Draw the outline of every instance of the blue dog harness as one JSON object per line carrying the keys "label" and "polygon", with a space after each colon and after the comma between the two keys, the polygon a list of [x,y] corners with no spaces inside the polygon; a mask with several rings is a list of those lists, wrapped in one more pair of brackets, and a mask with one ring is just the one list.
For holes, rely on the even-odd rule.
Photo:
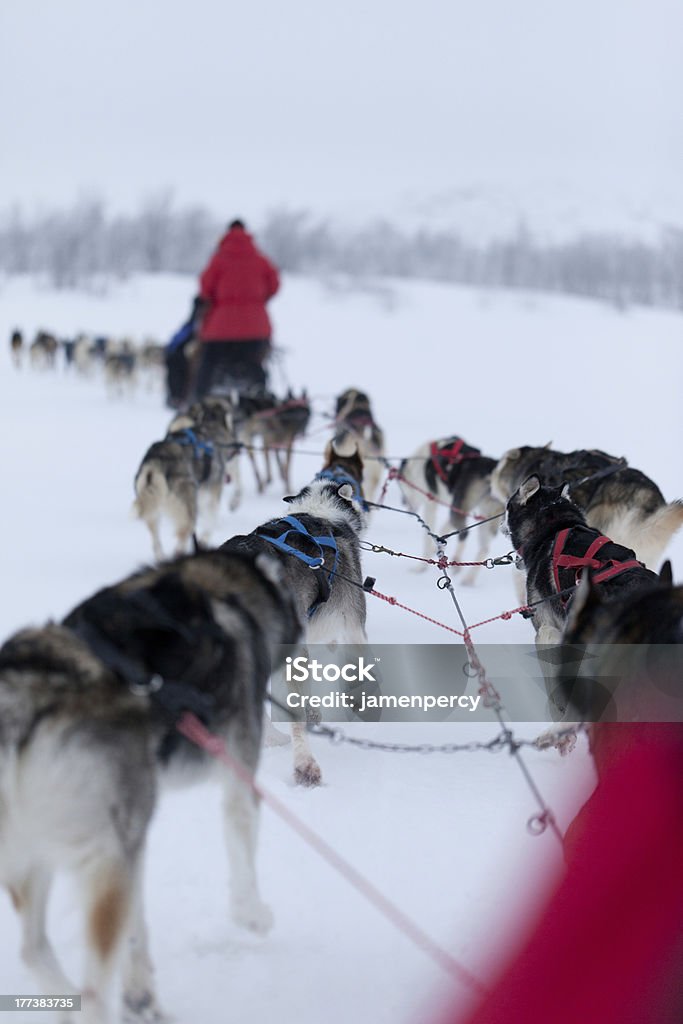
{"label": "blue dog harness", "polygon": [[191,428],[186,428],[181,431],[174,432],[172,436],[172,440],[182,445],[192,445],[195,455],[199,457],[204,454],[210,457],[214,454],[214,447],[212,443],[200,440]]}
{"label": "blue dog harness", "polygon": [[[286,523],[289,528],[276,536],[269,536],[263,533],[256,534],[260,538],[267,541],[283,553],[294,556],[309,568],[315,570],[324,569],[325,559],[325,549],[332,552],[334,557],[332,567],[326,575],[320,574],[319,579],[320,594],[308,611],[309,618],[317,611],[318,607],[328,599],[332,580],[337,568],[339,557],[337,542],[333,534],[314,536],[296,516],[288,515],[272,522],[269,526],[276,526],[281,523]],[[292,533],[309,541],[317,551],[316,555],[308,555],[288,542],[288,538]]]}

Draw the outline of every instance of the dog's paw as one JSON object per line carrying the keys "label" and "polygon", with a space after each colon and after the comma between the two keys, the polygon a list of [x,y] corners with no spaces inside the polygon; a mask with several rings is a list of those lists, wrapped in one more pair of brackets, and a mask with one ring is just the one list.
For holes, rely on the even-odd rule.
{"label": "dog's paw", "polygon": [[266,935],[271,929],[275,920],[269,906],[258,899],[249,899],[233,898],[231,906],[232,920],[241,927],[258,935]]}
{"label": "dog's paw", "polygon": [[561,756],[568,756],[574,749],[577,742],[577,737],[576,733],[571,733],[555,730],[548,730],[538,736],[535,742],[536,747],[540,750],[544,750],[552,748],[558,750]]}
{"label": "dog's paw", "polygon": [[148,990],[137,993],[127,992],[123,994],[122,1018],[125,1024],[170,1024],[172,1018],[161,1010],[157,1002],[154,993]]}
{"label": "dog's paw", "polygon": [[321,770],[315,759],[311,758],[299,764],[295,765],[294,775],[296,784],[312,787],[321,784],[322,778]]}

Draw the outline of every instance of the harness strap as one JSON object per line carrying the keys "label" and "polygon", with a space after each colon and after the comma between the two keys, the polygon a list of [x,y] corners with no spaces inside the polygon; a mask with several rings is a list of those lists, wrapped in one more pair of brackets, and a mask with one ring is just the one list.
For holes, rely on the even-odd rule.
{"label": "harness strap", "polygon": [[[324,567],[325,560],[324,549],[332,550],[334,557],[333,564],[327,576],[321,574],[318,578],[319,588],[319,596],[308,611],[309,619],[315,613],[320,605],[328,600],[331,588],[331,581],[336,572],[339,558],[339,553],[336,540],[332,533],[326,536],[313,536],[304,525],[295,516],[289,515],[273,522],[273,526],[279,523],[287,523],[289,528],[277,536],[273,537],[263,534],[256,534],[260,538],[265,540],[284,553],[295,557],[314,571]],[[287,538],[292,533],[298,534],[311,541],[318,551],[318,556],[310,556],[288,543]]]}
{"label": "harness strap", "polygon": [[212,457],[214,451],[214,445],[210,442],[201,441],[191,428],[185,428],[172,436],[172,440],[182,445],[192,445],[196,455],[205,454]]}
{"label": "harness strap", "polygon": [[465,444],[463,438],[455,438],[452,443],[441,446],[435,441],[430,443],[430,455],[435,470],[441,481],[448,485],[448,477],[446,468],[456,464],[466,459],[477,458],[481,455],[480,449],[472,449],[466,453],[462,451]]}
{"label": "harness strap", "polygon": [[558,593],[562,588],[559,577],[559,570],[565,568],[577,570],[576,576],[578,581],[579,570],[589,567],[597,571],[593,578],[595,583],[601,583],[623,572],[636,567],[642,568],[642,563],[636,559],[629,559],[625,561],[620,561],[613,559],[602,560],[595,557],[598,551],[612,540],[602,534],[593,540],[582,556],[563,554],[563,548],[572,529],[566,529],[559,532],[554,543],[552,560],[554,580]]}

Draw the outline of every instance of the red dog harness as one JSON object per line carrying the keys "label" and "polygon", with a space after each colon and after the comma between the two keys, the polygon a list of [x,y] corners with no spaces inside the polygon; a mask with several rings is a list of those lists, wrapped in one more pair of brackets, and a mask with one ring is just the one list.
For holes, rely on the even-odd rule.
{"label": "red dog harness", "polygon": [[[634,558],[624,560],[617,557],[598,559],[597,554],[604,546],[609,544],[623,551],[628,550],[616,544],[609,538],[604,536],[592,537],[592,531],[574,528],[561,530],[557,535],[553,548],[552,563],[554,580],[558,592],[579,584],[582,570],[588,567],[594,570],[593,582],[601,583],[621,573],[634,568],[644,568],[643,563]],[[589,534],[591,540],[582,553],[565,553],[564,549],[571,534],[574,543],[582,532]],[[571,547],[578,546],[572,542]],[[583,545],[579,542],[579,548]]]}
{"label": "red dog harness", "polygon": [[482,454],[480,450],[466,444],[462,438],[455,437],[440,445],[435,441],[430,443],[430,454],[432,463],[437,474],[444,484],[448,485],[448,469],[466,459],[477,458]]}

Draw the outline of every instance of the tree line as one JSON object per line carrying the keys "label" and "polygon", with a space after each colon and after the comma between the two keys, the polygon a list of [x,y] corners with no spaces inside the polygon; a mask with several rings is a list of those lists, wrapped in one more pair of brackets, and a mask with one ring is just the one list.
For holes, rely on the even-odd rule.
{"label": "tree line", "polygon": [[[380,277],[412,278],[492,288],[535,290],[594,298],[624,308],[634,304],[683,310],[683,228],[669,227],[655,243],[602,233],[585,233],[559,244],[539,241],[522,223],[512,235],[476,244],[451,229],[401,230],[387,221],[376,221],[356,229],[345,229],[300,210],[275,209],[253,228],[261,246],[285,272],[324,276],[343,274],[363,280]],[[102,288],[110,278],[124,279],[132,274],[170,272],[197,274],[207,261],[226,225],[202,206],[176,208],[169,193],[161,193],[144,201],[134,214],[110,214],[101,199],[82,199],[67,208],[27,215],[16,207],[0,216],[0,271],[8,275],[25,274],[42,275],[56,288]]]}

